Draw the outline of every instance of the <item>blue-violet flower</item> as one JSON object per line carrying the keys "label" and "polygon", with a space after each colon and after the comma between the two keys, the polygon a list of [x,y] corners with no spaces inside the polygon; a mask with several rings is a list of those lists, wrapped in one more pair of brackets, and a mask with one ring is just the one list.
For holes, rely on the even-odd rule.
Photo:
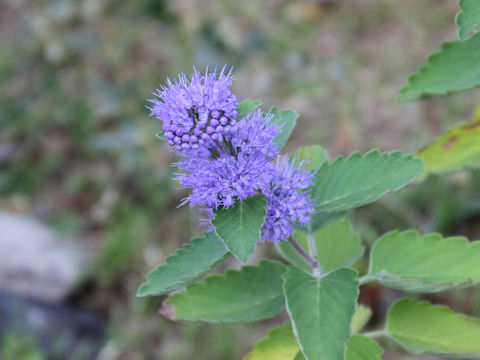
{"label": "blue-violet flower", "polygon": [[207,143],[220,139],[223,134],[228,134],[236,125],[238,102],[236,96],[231,92],[230,87],[232,81],[231,70],[227,73],[225,66],[218,74],[216,69],[210,73],[207,67],[205,74],[200,74],[194,67],[194,72],[189,80],[184,73],[179,74],[178,78],[173,81],[167,79],[168,86],[163,86],[153,94],[157,97],[148,100],[154,105],[150,107],[151,113],[163,122],[162,130],[170,146],[174,146],[178,152],[198,149]]}
{"label": "blue-violet flower", "polygon": [[261,239],[275,242],[279,242],[287,239],[293,232],[293,228],[292,224],[297,223],[302,224],[309,223],[311,214],[314,212],[314,205],[307,189],[312,185],[313,174],[304,169],[304,163],[295,159],[289,160],[287,156],[281,156],[276,160],[275,173],[271,180],[271,185],[262,191],[267,201],[267,212],[266,221],[263,227]]}

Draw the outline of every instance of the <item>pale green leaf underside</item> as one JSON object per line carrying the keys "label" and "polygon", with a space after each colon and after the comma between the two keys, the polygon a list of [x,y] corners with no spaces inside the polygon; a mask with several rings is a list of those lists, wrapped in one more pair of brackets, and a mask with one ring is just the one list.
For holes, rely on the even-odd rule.
{"label": "pale green leaf underside", "polygon": [[312,196],[316,201],[316,212],[320,214],[343,211],[373,202],[390,193],[399,189],[407,184],[423,172],[423,161],[410,155],[405,155],[398,151],[387,153],[381,153],[377,150],[373,150],[363,155],[358,152],[354,153],[347,158],[339,157],[331,163],[325,163],[316,174],[315,181],[312,192]]}
{"label": "pale green leaf underside", "polygon": [[223,244],[213,232],[208,232],[202,237],[192,239],[191,243],[185,245],[174,254],[167,258],[165,264],[160,265],[146,275],[146,282],[141,285],[136,296],[161,295],[181,288],[193,282],[215,268],[227,259],[230,255]]}
{"label": "pale green leaf underside", "polygon": [[425,171],[429,173],[440,173],[460,170],[464,168],[476,167],[480,166],[480,107],[473,118],[466,123],[451,129],[443,134],[436,140],[418,152],[417,156],[421,158],[425,161],[426,167]]}
{"label": "pale green leaf underside", "polygon": [[238,114],[236,120],[239,121],[262,105],[261,101],[246,99],[240,103],[238,109],[237,107]]}
{"label": "pale green leaf underside", "polygon": [[[342,267],[349,267],[364,254],[364,247],[361,243],[359,234],[354,231],[350,222],[346,219],[339,219],[327,225],[317,232],[314,236],[318,254],[318,259],[325,273]],[[307,236],[303,233],[298,231],[293,234],[295,238],[308,252],[308,247]]]}
{"label": "pale green leaf underside", "polygon": [[274,141],[280,148],[284,146],[291,134],[296,125],[296,121],[300,114],[292,110],[279,110],[277,107],[273,106],[269,109],[269,113],[275,114],[273,120],[281,127],[280,132],[274,140]]}
{"label": "pale green leaf underside", "polygon": [[397,100],[400,102],[410,101],[470,89],[480,85],[480,50],[480,35],[478,33],[463,41],[459,40],[442,44],[441,51],[430,55],[427,59],[427,63],[418,70],[419,71],[408,78],[408,84],[400,90],[400,94]]}
{"label": "pale green leaf underside", "polygon": [[227,322],[254,321],[272,317],[283,311],[285,307],[283,297],[281,276],[286,270],[286,266],[278,262],[267,260],[261,260],[258,266],[244,266],[240,271],[229,269],[223,275],[217,274],[206,277],[204,282],[198,282],[187,286],[185,292],[176,294],[168,299],[161,311],[165,315],[173,319],[198,320],[209,322]]}
{"label": "pale green leaf underside", "polygon": [[340,269],[326,274],[320,278],[314,277],[294,267],[290,267],[283,275],[284,283],[284,289],[287,310],[292,321],[292,326],[303,353],[307,359],[324,360],[343,360],[345,352],[345,347],[350,335],[350,325],[356,306],[356,302],[358,295],[358,284],[357,273],[350,269]]}
{"label": "pale green leaf underside", "polygon": [[465,237],[452,237],[444,238],[439,234],[432,234],[421,236],[414,230],[401,232],[395,231],[386,234],[375,243],[370,253],[370,268],[367,277],[373,280],[377,280],[384,285],[412,292],[436,292],[454,288],[460,288],[472,286],[480,282],[480,241],[469,242]]}
{"label": "pale green leaf underside", "polygon": [[387,334],[400,345],[409,351],[415,354],[426,352],[446,356],[450,356],[462,358],[480,358],[480,319],[454,313],[446,306],[433,305],[425,301],[420,301],[412,299],[402,299],[393,305],[388,314],[386,330]]}
{"label": "pale green leaf underside", "polygon": [[458,35],[461,40],[465,40],[472,36],[480,31],[480,1],[476,0],[459,0],[460,12],[457,14],[456,21],[458,28]]}
{"label": "pale green leaf underside", "polygon": [[216,216],[212,221],[216,233],[221,239],[227,248],[242,262],[246,262],[254,251],[257,243],[261,235],[261,230],[265,222],[265,217],[267,213],[266,206],[266,201],[264,195],[256,195],[243,200],[237,200],[234,206],[224,209],[214,210]]}
{"label": "pale green leaf underside", "polygon": [[384,352],[383,348],[370,338],[360,335],[353,335],[349,340],[347,344],[347,349],[346,353],[345,360],[381,360],[381,356]]}
{"label": "pale green leaf underside", "polygon": [[291,323],[288,322],[281,326],[273,329],[268,333],[267,337],[261,340],[255,345],[253,349],[243,360],[292,360],[300,350],[299,346],[293,334]]}
{"label": "pale green leaf underside", "polygon": [[367,324],[370,319],[372,315],[372,310],[369,308],[363,305],[359,304],[356,310],[352,319],[351,328],[352,335],[353,334],[357,333],[362,330],[365,325]]}

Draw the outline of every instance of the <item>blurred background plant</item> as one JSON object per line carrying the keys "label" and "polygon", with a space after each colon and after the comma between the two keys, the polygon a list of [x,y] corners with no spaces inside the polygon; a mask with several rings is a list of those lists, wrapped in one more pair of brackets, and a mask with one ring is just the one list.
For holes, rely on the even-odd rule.
{"label": "blurred background plant", "polygon": [[[145,99],[167,77],[182,71],[189,73],[193,64],[200,68],[210,64],[231,64],[235,66],[233,90],[241,98],[260,99],[266,109],[272,105],[300,112],[299,123],[285,149],[290,152],[306,144],[321,144],[334,156],[377,147],[384,151],[396,149],[413,153],[448,128],[471,117],[477,104],[478,91],[404,104],[395,103],[398,90],[439,43],[456,38],[455,15],[458,10],[456,2],[448,0],[397,2],[392,0],[266,1],[147,0],[140,2],[121,0],[5,0],[0,3],[0,232],[0,359],[240,359],[271,326],[271,321],[243,325],[215,326],[193,323],[175,323],[153,314],[163,299],[138,299],[134,296],[143,276],[194,234],[199,234],[198,213],[186,207],[175,209],[185,192],[172,190],[177,186],[171,179],[174,153],[154,136],[162,124],[148,116]],[[349,216],[368,244],[390,229],[416,228],[422,233],[434,231],[480,239],[480,170],[428,178],[373,205],[358,210]],[[480,293],[472,289],[431,296],[438,303],[453,305],[457,311],[480,316]],[[361,302],[382,313],[399,293],[372,285],[362,289]],[[412,358],[393,347],[386,352],[384,359],[407,359]],[[274,251],[271,244],[258,247],[256,259]],[[377,316],[369,323],[374,328]]]}

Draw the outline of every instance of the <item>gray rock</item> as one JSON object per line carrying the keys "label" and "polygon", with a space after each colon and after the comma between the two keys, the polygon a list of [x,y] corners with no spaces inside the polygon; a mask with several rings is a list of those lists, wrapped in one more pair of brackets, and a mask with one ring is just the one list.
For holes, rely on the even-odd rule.
{"label": "gray rock", "polygon": [[36,220],[22,215],[0,211],[0,290],[16,295],[39,299],[51,302],[56,302],[61,300],[70,292],[84,272],[86,267],[87,254],[85,250],[80,248],[67,239],[62,238],[52,230]]}

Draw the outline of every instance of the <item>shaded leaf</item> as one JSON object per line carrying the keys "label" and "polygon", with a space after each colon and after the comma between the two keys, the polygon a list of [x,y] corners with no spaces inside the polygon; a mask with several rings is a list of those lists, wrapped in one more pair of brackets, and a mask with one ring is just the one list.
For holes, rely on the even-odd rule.
{"label": "shaded leaf", "polygon": [[337,212],[322,214],[316,214],[312,215],[310,223],[303,226],[294,226],[301,231],[307,234],[312,234],[319,230],[325,226],[343,217],[347,214],[347,211],[340,211],[342,212]]}
{"label": "shaded leaf", "polygon": [[397,190],[406,185],[423,172],[423,161],[410,155],[405,155],[398,151],[387,153],[381,153],[377,150],[372,150],[363,155],[358,152],[354,153],[347,158],[339,157],[331,163],[325,163],[316,174],[314,186],[312,192],[312,196],[316,201],[316,211],[321,214],[344,211],[373,202],[388,194]]}
{"label": "shaded leaf", "polygon": [[477,0],[458,0],[460,11],[457,15],[456,21],[458,28],[458,35],[461,40],[465,40],[472,36],[480,31],[480,2]]}
{"label": "shaded leaf", "polygon": [[192,239],[191,243],[185,245],[174,254],[167,258],[165,264],[160,265],[146,276],[146,282],[141,285],[136,296],[161,295],[181,288],[193,282],[215,268],[227,259],[230,255],[223,244],[213,232],[208,232],[202,237]]}
{"label": "shaded leaf", "polygon": [[307,359],[324,360],[343,360],[345,352],[345,347],[350,335],[350,325],[356,306],[356,301],[359,293],[357,274],[353,269],[341,269],[328,273],[321,277],[314,277],[294,267],[289,267],[287,271],[283,274],[286,303],[287,310],[292,321],[292,326],[303,353]]}
{"label": "shaded leaf", "polygon": [[237,107],[238,114],[236,118],[237,121],[239,121],[262,105],[261,101],[246,99],[240,103],[238,109]]}
{"label": "shaded leaf", "polygon": [[397,100],[400,102],[412,101],[439,95],[443,95],[454,92],[471,89],[480,85],[480,68],[478,65],[480,62],[480,35],[478,33],[463,41],[453,41],[442,44],[441,51],[430,55],[427,59],[427,64],[419,68],[418,72],[412,75],[408,79],[408,84],[400,90],[400,94]]}
{"label": "shaded leaf", "polygon": [[172,319],[199,320],[210,322],[227,322],[254,321],[272,317],[283,311],[285,306],[283,300],[281,275],[286,271],[286,266],[278,262],[267,260],[261,260],[258,266],[244,266],[240,271],[231,269],[227,270],[224,274],[216,274],[206,277],[205,281],[192,284],[187,287],[185,292],[176,294],[170,297],[161,309],[162,314]]}
{"label": "shaded leaf", "polygon": [[454,313],[446,306],[433,305],[428,302],[411,299],[402,299],[395,303],[388,313],[386,331],[388,335],[400,345],[414,354],[419,354],[425,352],[446,356],[451,356],[465,358],[480,358],[480,319]]}
{"label": "shaded leaf", "polygon": [[[343,267],[349,267],[363,255],[365,249],[361,242],[359,234],[354,231],[350,223],[347,219],[340,219],[327,225],[314,235],[318,256],[318,260],[325,272],[328,272]],[[308,247],[307,235],[300,232],[295,232],[294,237],[307,251]]]}
{"label": "shaded leaf", "polygon": [[379,345],[372,339],[365,336],[359,335],[353,335],[349,340],[347,344],[347,348],[345,360],[381,360],[381,356],[384,352],[383,348]]}
{"label": "shaded leaf", "polygon": [[156,132],[155,137],[163,141],[168,141],[168,140],[165,136],[163,132],[164,131],[162,131],[157,133]]}
{"label": "shaded leaf", "polygon": [[261,235],[261,229],[265,222],[265,217],[267,213],[266,206],[266,201],[264,195],[256,195],[245,200],[237,200],[234,206],[227,208],[214,209],[215,217],[212,221],[216,233],[221,239],[229,250],[242,262],[246,262],[254,251],[257,243]]}
{"label": "shaded leaf", "polygon": [[431,234],[420,236],[415,230],[401,232],[395,231],[385,234],[373,246],[370,256],[370,268],[367,277],[372,280],[377,280],[384,285],[412,292],[436,292],[456,288],[460,288],[472,286],[480,282],[480,241],[469,242],[465,237],[452,237],[444,238],[439,234]]}
{"label": "shaded leaf", "polygon": [[425,147],[425,148],[418,152],[417,156],[423,159],[426,165],[425,171],[429,173],[439,173],[458,170],[470,167],[476,167],[480,166],[480,108],[478,108],[473,119],[466,123],[453,128],[443,134],[436,140]]}
{"label": "shaded leaf", "polygon": [[279,110],[277,107],[273,106],[269,109],[269,113],[275,114],[273,120],[279,124],[281,128],[279,135],[275,138],[274,142],[280,146],[280,148],[284,146],[291,134],[293,130],[296,125],[296,121],[300,114],[292,110]]}
{"label": "shaded leaf", "polygon": [[314,171],[318,169],[324,162],[329,161],[329,156],[327,152],[324,148],[319,145],[309,145],[311,146],[302,147],[297,150],[297,156],[299,159],[306,160],[306,164],[305,169],[307,170]]}

